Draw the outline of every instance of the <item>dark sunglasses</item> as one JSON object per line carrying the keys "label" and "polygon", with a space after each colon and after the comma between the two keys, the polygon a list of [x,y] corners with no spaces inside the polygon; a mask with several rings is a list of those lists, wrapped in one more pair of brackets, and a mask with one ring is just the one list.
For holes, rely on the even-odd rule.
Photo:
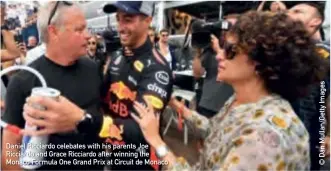
{"label": "dark sunglasses", "polygon": [[232,44],[228,42],[224,41],[222,46],[223,50],[224,48],[225,54],[226,59],[230,60],[234,59],[235,55],[236,57],[237,50],[237,46],[236,44]]}
{"label": "dark sunglasses", "polygon": [[168,37],[170,35],[166,34],[162,34],[162,37]]}
{"label": "dark sunglasses", "polygon": [[51,23],[51,21],[55,14],[58,7],[61,2],[65,5],[70,6],[74,3],[66,1],[65,1],[57,1],[53,9],[50,14],[49,20],[48,21],[48,25],[52,24]]}
{"label": "dark sunglasses", "polygon": [[95,45],[97,43],[95,42],[88,42],[88,45]]}

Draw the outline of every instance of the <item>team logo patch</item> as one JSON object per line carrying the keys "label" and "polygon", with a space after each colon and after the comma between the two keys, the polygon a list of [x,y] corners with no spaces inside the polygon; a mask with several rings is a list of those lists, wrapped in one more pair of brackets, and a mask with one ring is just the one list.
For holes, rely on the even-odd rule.
{"label": "team logo patch", "polygon": [[107,116],[105,117],[104,117],[103,121],[102,128],[99,134],[99,137],[104,138],[110,137],[109,133],[109,129],[113,124],[113,119],[111,117]]}
{"label": "team logo patch", "polygon": [[323,58],[327,58],[331,55],[330,54],[327,50],[323,48],[317,47],[316,50],[319,56]]}
{"label": "team logo patch", "polygon": [[104,138],[110,139],[108,140],[111,141],[111,139],[115,139],[121,141],[123,140],[122,134],[123,134],[124,127],[123,125],[117,126],[113,123],[113,119],[111,117],[107,116],[105,118],[104,116],[102,128],[99,134],[99,137]]}
{"label": "team logo patch", "polygon": [[154,108],[158,109],[162,109],[164,105],[161,99],[159,99],[159,98],[152,95],[144,95],[144,99],[146,99],[148,104],[149,102]]}
{"label": "team logo patch", "polygon": [[137,93],[133,91],[131,91],[129,87],[128,87],[121,81],[119,82],[113,83],[110,88],[110,91],[115,94],[118,98],[119,99],[121,100],[126,99],[132,101],[134,101],[136,99],[136,95]]}
{"label": "team logo patch", "polygon": [[137,61],[134,62],[134,66],[137,71],[141,72],[143,70],[144,66],[142,62],[137,60]]}
{"label": "team logo patch", "polygon": [[159,83],[160,83],[164,85],[170,84],[169,83],[169,77],[168,73],[167,73],[164,71],[158,71],[157,73],[156,71],[155,78]]}
{"label": "team logo patch", "polygon": [[158,94],[159,95],[163,98],[167,97],[167,91],[166,91],[158,86],[157,85],[156,83],[152,83],[154,84],[149,84],[147,85],[147,89],[152,91]]}

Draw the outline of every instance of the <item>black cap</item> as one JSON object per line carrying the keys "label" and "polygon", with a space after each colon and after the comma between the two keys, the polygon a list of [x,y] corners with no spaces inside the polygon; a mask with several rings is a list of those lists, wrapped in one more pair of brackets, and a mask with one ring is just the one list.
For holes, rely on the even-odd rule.
{"label": "black cap", "polygon": [[114,3],[109,3],[105,5],[104,5],[103,9],[104,13],[113,13],[117,11],[117,9],[119,9],[127,13],[132,14],[143,14],[149,16],[153,16],[154,10],[155,2],[151,1],[117,1]]}

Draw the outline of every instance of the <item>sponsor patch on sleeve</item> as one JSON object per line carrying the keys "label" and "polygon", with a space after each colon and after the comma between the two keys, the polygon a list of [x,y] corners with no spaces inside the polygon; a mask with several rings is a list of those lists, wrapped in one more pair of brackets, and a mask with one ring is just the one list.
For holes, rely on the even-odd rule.
{"label": "sponsor patch on sleeve", "polygon": [[111,117],[107,116],[106,115],[103,119],[103,122],[101,130],[99,133],[99,137],[104,138],[110,137],[109,133],[109,129],[113,124],[113,119]]}
{"label": "sponsor patch on sleeve", "polygon": [[317,47],[316,50],[319,56],[323,58],[329,58],[330,55],[329,51],[326,50],[326,49],[319,47]]}
{"label": "sponsor patch on sleeve", "polygon": [[164,105],[162,100],[159,98],[152,95],[144,95],[144,99],[146,99],[148,104],[149,102],[155,109],[159,109],[159,110],[163,108]]}

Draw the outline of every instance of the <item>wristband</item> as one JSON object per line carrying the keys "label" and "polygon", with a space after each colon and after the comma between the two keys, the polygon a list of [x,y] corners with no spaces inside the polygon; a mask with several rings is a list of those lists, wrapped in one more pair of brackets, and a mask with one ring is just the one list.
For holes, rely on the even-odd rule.
{"label": "wristband", "polygon": [[93,123],[93,119],[91,114],[90,114],[85,111],[84,114],[84,115],[80,121],[78,122],[77,127],[78,132],[80,132],[84,133],[90,128]]}

